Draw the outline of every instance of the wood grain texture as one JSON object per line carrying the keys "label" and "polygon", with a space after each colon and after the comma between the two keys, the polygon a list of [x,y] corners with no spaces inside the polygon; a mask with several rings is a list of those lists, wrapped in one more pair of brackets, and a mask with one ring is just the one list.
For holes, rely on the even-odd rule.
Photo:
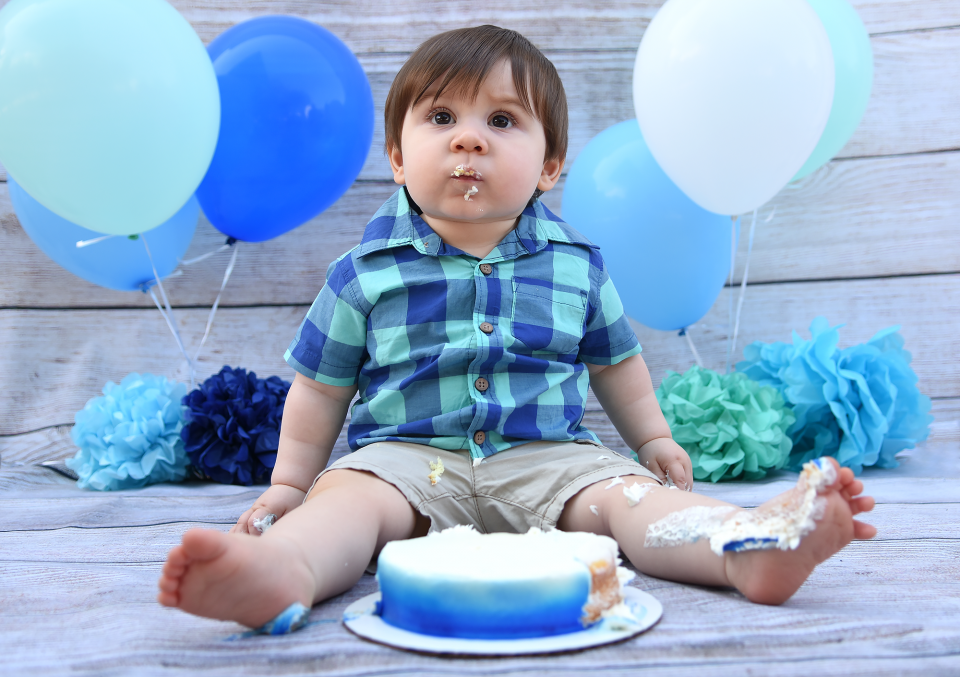
{"label": "wood grain texture", "polygon": [[[873,92],[864,118],[847,146],[838,153],[838,157],[858,157],[925,152],[960,148],[960,121],[954,113],[960,106],[960,91],[942,84],[957,80],[960,75],[960,28],[946,28],[940,30],[872,37],[875,65]],[[635,117],[632,95],[632,74],[638,37],[629,49],[610,49],[606,34],[602,42],[591,48],[582,41],[566,41],[567,48],[546,53],[556,66],[567,92],[570,117],[568,163],[572,163],[589,140],[612,124]],[[371,84],[375,108],[373,144],[360,174],[360,180],[390,180],[392,175],[383,152],[383,106],[390,85],[407,55],[406,50],[393,49],[385,53],[361,54],[361,63]],[[585,27],[571,16],[565,24],[541,25],[582,34]],[[5,179],[6,173],[0,166],[0,178]],[[631,25],[620,20],[619,26]]]}
{"label": "wood grain texture", "polygon": [[[266,14],[287,14],[299,16],[320,24],[337,35],[356,53],[411,51],[425,39],[437,33],[459,27],[491,23],[519,31],[545,50],[596,49],[636,49],[643,32],[663,2],[659,0],[602,0],[595,2],[580,0],[563,0],[545,5],[535,0],[523,0],[505,5],[485,5],[459,0],[449,2],[405,0],[394,1],[386,14],[382,5],[370,0],[338,0],[319,2],[308,0],[259,0],[252,2],[240,0],[175,0],[171,2],[194,27],[204,41],[208,42],[235,23]],[[960,10],[951,0],[852,0],[852,4],[871,33],[919,30],[960,24]]]}
{"label": "wood grain texture", "polygon": [[[154,309],[109,310],[0,310],[0,365],[6,406],[0,412],[0,435],[11,435],[69,423],[87,400],[98,395],[106,380],[118,381],[129,372],[140,371],[186,380],[185,365],[158,311]],[[956,330],[956,317],[960,316],[960,275],[935,275],[877,280],[780,284],[749,286],[742,316],[738,351],[749,341],[787,341],[795,328],[804,336],[810,321],[819,314],[848,325],[841,331],[841,346],[864,342],[880,329],[900,323],[923,393],[938,398],[960,396],[960,362],[949,357],[960,355],[960,337]],[[200,355],[198,377],[204,378],[226,364],[248,368],[264,377],[275,374],[290,380],[294,374],[281,358],[308,308],[302,306],[226,308],[219,311],[205,351]],[[634,325],[656,385],[667,369],[685,371],[693,361],[684,338]],[[727,292],[723,291],[707,316],[690,331],[707,367],[723,369],[726,354]],[[179,309],[176,314],[186,346],[197,346],[208,316],[205,309]]]}
{"label": "wood grain texture", "polygon": [[[785,189],[759,213],[749,279],[753,283],[804,280],[880,277],[960,271],[960,190],[960,151],[903,157],[860,159],[835,162]],[[265,243],[241,243],[237,264],[220,304],[225,307],[267,304],[310,304],[323,283],[328,263],[360,241],[363,229],[374,212],[396,189],[395,183],[356,183],[335,205],[303,226]],[[111,291],[76,277],[48,258],[23,231],[10,204],[8,188],[0,183],[0,270],[0,307],[39,308],[88,307],[154,307],[151,299],[142,293]],[[226,252],[182,269],[184,274],[164,282],[174,306],[211,306],[230,255]],[[203,218],[185,258],[193,258],[223,245],[224,237]],[[745,263],[750,216],[743,217],[735,283],[739,283]],[[544,203],[560,215],[563,181],[544,197]],[[573,224],[589,235],[590,224]],[[763,221],[776,208],[770,223]]]}
{"label": "wood grain texture", "polygon": [[315,607],[310,618],[316,623],[293,635],[225,643],[223,638],[241,629],[234,624],[192,617],[157,605],[151,599],[160,563],[131,564],[6,562],[0,589],[10,604],[0,619],[0,643],[7,667],[42,674],[66,669],[83,673],[164,668],[166,674],[187,674],[202,668],[204,673],[291,674],[307,671],[338,675],[403,674],[613,674],[669,668],[672,673],[708,668],[711,674],[743,674],[748,667],[758,674],[808,674],[812,666],[824,674],[864,674],[855,669],[867,665],[873,674],[883,674],[882,658],[890,674],[908,674],[911,669],[929,669],[956,659],[958,631],[949,621],[957,615],[949,566],[958,553],[956,542],[899,542],[855,543],[834,560],[836,568],[821,568],[787,605],[772,608],[748,603],[738,593],[675,584],[641,575],[635,585],[655,595],[665,606],[665,616],[654,629],[626,643],[568,655],[485,660],[447,659],[402,652],[365,642],[352,635],[337,621],[346,605],[375,590],[375,580],[367,575],[348,593]]}

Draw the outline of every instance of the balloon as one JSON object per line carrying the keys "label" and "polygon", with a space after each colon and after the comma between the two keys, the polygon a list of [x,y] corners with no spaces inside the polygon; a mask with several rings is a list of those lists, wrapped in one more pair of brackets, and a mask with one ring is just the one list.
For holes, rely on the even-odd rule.
{"label": "balloon", "polygon": [[643,135],[663,171],[692,199],[703,208],[722,214],[739,214],[753,210],[768,201],[795,175],[817,145],[830,112],[834,86],[834,68],[829,39],[819,18],[805,0],[668,0],[656,15],[644,35],[638,51],[633,80],[634,103]]}
{"label": "balloon", "polygon": [[196,193],[206,216],[221,232],[241,240],[261,241],[273,238],[311,219],[338,199],[357,178],[371,147],[374,112],[372,93],[365,74],[353,53],[331,32],[297,17],[274,16],[252,19],[228,29],[210,44],[209,51],[217,74],[223,106],[220,137],[210,169]]}
{"label": "balloon", "polygon": [[29,194],[54,213],[75,224],[105,234],[141,233],[167,221],[186,203],[202,179],[213,154],[219,125],[219,98],[213,68],[201,42],[189,24],[164,0],[12,0],[0,13],[0,160]]}
{"label": "balloon", "polygon": [[140,289],[141,285],[154,279],[153,269],[141,238],[146,239],[159,275],[164,278],[173,271],[186,251],[194,234],[199,216],[199,206],[193,195],[171,219],[135,239],[119,235],[81,248],[76,247],[76,242],[101,237],[100,233],[80,227],[53,213],[31,197],[12,177],[8,175],[8,185],[12,204],[23,229],[40,249],[58,264],[72,273],[97,285],[121,291],[132,291]]}
{"label": "balloon", "polygon": [[817,145],[808,159],[793,178],[795,180],[807,175],[833,158],[845,145],[861,121],[869,100],[873,78],[873,55],[868,33],[856,11],[844,0],[807,0],[822,22],[829,38],[835,65],[835,91],[831,111],[824,130]]}
{"label": "balloon", "polygon": [[729,273],[731,238],[730,218],[706,211],[694,203],[672,182],[658,165],[646,144],[636,120],[629,120],[610,127],[593,138],[577,157],[567,177],[562,198],[562,218],[602,248],[601,253],[628,315],[645,325],[659,330],[676,330],[689,326],[704,316],[714,303]]}

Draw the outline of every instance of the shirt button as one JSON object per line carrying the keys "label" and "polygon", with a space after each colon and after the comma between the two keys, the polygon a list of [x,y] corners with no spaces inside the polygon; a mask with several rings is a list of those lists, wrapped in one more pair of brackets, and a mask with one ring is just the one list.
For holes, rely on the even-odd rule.
{"label": "shirt button", "polygon": [[492,265],[483,263],[478,266],[480,270],[484,275],[488,275],[492,273],[493,269]]}
{"label": "shirt button", "polygon": [[494,329],[493,325],[488,322],[484,322],[479,325],[480,330],[485,333],[488,334],[492,333]]}
{"label": "shirt button", "polygon": [[489,382],[482,377],[477,378],[474,385],[478,391],[483,392],[487,390],[489,386]]}
{"label": "shirt button", "polygon": [[485,442],[486,436],[484,431],[478,431],[474,433],[473,438],[476,444],[481,445]]}

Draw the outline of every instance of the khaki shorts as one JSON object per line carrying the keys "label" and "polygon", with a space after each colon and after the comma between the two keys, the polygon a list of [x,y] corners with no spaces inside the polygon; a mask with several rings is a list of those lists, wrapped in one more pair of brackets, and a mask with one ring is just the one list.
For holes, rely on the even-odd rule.
{"label": "khaki shorts", "polygon": [[[458,525],[471,525],[481,533],[502,532],[524,533],[532,527],[548,530],[555,527],[566,501],[590,485],[619,476],[640,475],[659,481],[654,474],[633,460],[596,443],[546,442],[530,442],[496,454],[474,466],[468,451],[448,451],[423,445],[397,442],[382,442],[369,445],[338,460],[318,476],[335,469],[351,469],[369,472],[397,488],[415,510],[431,521],[430,532]],[[445,468],[436,484],[430,484],[431,464],[439,457]]]}

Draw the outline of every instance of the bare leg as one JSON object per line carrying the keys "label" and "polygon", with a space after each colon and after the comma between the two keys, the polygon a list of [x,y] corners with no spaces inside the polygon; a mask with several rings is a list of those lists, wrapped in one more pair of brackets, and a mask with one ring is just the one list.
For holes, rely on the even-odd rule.
{"label": "bare leg", "polygon": [[[816,565],[826,560],[854,539],[870,538],[876,534],[876,529],[852,518],[857,514],[871,510],[875,501],[869,497],[856,497],[864,488],[848,468],[839,469],[837,482],[820,492],[827,501],[826,511],[814,531],[805,536],[796,550],[757,550],[737,553],[729,551],[722,556],[714,555],[706,540],[675,547],[645,548],[644,543],[648,526],[669,514],[694,506],[729,506],[734,512],[738,507],[697,494],[657,487],[645,495],[637,505],[631,508],[623,494],[623,486],[653,481],[645,477],[624,477],[625,484],[605,489],[609,481],[596,484],[583,490],[567,503],[557,527],[570,531],[589,531],[613,537],[636,568],[646,574],[666,579],[711,586],[734,586],[752,601],[768,604],[780,604],[787,600],[811,574]],[[772,506],[783,502],[786,493],[764,504]],[[591,505],[597,508],[597,515],[590,510]]]}
{"label": "bare leg", "polygon": [[334,470],[319,480],[304,504],[286,515],[260,537],[196,528],[185,533],[181,544],[170,551],[159,582],[158,602],[201,616],[236,621],[250,627],[258,627],[276,616],[294,601],[308,606],[345,591],[357,582],[371,559],[388,541],[409,538],[418,526],[417,515],[401,493],[393,486],[368,473],[350,470]]}

